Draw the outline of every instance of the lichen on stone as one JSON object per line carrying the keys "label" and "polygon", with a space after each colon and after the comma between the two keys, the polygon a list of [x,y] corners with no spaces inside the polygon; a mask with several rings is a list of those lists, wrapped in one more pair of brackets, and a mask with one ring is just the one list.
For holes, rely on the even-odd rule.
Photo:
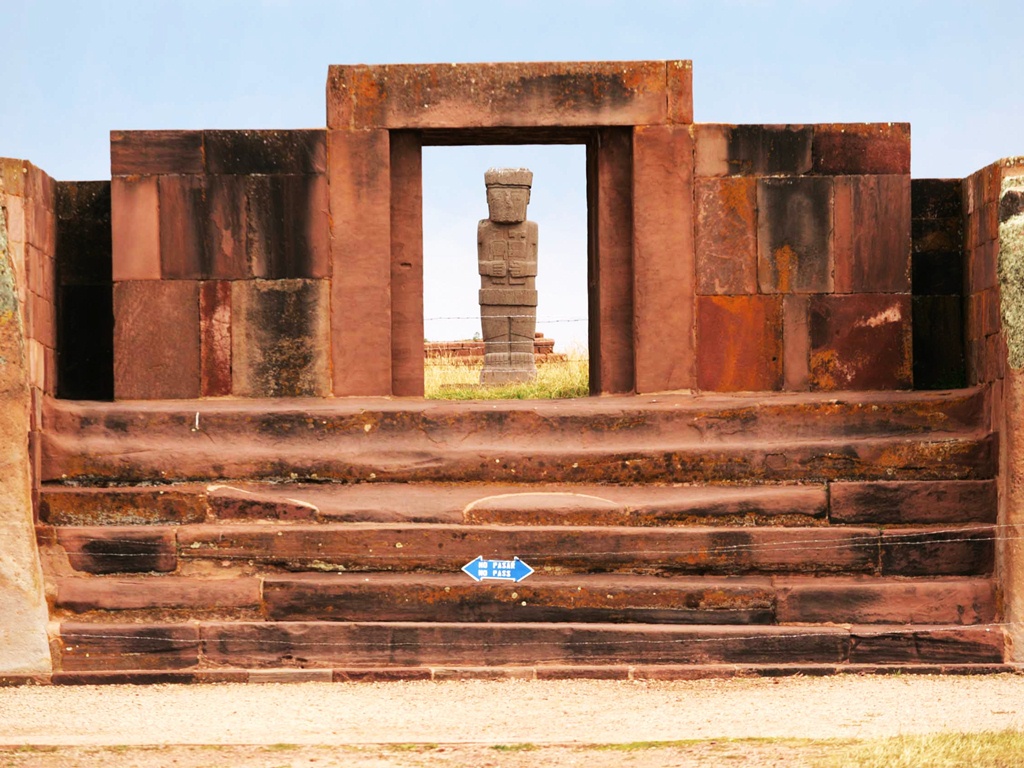
{"label": "lichen on stone", "polygon": [[[1000,290],[1001,317],[1008,349],[1008,363],[1015,371],[1024,368],[1024,212],[1010,217],[999,223],[999,256],[998,271]],[[1024,177],[1008,177],[1001,181],[1001,200],[1004,196],[1024,193]]]}

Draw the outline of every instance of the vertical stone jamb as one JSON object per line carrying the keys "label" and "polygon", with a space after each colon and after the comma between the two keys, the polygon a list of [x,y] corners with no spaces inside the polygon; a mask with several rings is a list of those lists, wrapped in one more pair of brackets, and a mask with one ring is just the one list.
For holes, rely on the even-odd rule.
{"label": "vertical stone jamb", "polygon": [[590,378],[591,394],[629,393],[634,389],[633,275],[632,128],[609,127],[598,129],[587,148],[588,227],[588,266]]}
{"label": "vertical stone jamb", "polygon": [[422,192],[422,140],[417,132],[396,131],[390,137],[391,187],[391,229],[392,369],[392,393],[398,396],[424,396],[424,360]]}
{"label": "vertical stone jamb", "polygon": [[638,393],[685,389],[695,387],[695,266],[693,224],[693,140],[688,125],[636,126],[633,131],[633,271],[635,386]]}
{"label": "vertical stone jamb", "polygon": [[367,130],[329,130],[328,135],[329,192],[331,219],[331,328],[333,395],[338,396],[389,396],[392,392],[391,232],[391,172],[389,131],[384,129]]}

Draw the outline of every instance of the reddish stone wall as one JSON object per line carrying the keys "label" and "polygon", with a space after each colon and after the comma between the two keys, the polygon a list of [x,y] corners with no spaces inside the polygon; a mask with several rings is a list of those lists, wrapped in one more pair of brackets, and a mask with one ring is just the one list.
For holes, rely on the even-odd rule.
{"label": "reddish stone wall", "polygon": [[4,209],[7,224],[9,252],[14,265],[27,342],[27,355],[30,384],[34,390],[53,395],[57,389],[55,282],[54,277],[56,241],[55,183],[51,177],[27,161],[0,158],[3,183],[0,187],[0,204]]}
{"label": "reddish stone wall", "polygon": [[909,126],[903,124],[783,126],[695,125],[695,204],[698,386],[706,390],[816,390],[909,388],[911,384],[911,335]]}
{"label": "reddish stone wall", "polygon": [[330,393],[329,333],[329,257],[325,131],[178,131],[114,132],[111,137],[114,340],[114,394],[118,399],[217,396],[322,396]]}
{"label": "reddish stone wall", "polygon": [[[483,361],[485,346],[483,340],[463,340],[461,341],[435,342],[425,342],[424,347],[424,357],[429,358],[456,358],[467,363]],[[537,363],[552,359],[564,359],[565,355],[555,355],[554,350],[554,339],[543,338],[543,334],[538,332],[534,341],[534,353]]]}

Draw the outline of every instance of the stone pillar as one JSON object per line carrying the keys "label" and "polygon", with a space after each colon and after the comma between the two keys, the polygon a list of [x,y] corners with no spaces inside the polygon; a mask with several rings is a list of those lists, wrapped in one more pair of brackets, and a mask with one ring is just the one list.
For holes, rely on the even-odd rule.
{"label": "stone pillar", "polygon": [[588,146],[587,158],[589,247],[590,387],[592,394],[628,393],[634,389],[632,210],[632,128],[600,128]]}
{"label": "stone pillar", "polygon": [[420,134],[410,131],[391,132],[390,150],[391,168],[391,288],[392,310],[392,390],[396,396],[424,396],[423,250],[422,225],[422,146]]}
{"label": "stone pillar", "polygon": [[375,130],[328,130],[329,193],[331,218],[331,333],[333,373],[333,395],[338,396],[387,396],[392,394],[391,223],[391,181],[389,131]]}
{"label": "stone pillar", "polygon": [[637,393],[644,393],[693,388],[695,384],[695,263],[693,229],[693,142],[688,125],[636,126],[633,131],[633,238],[635,386]]}
{"label": "stone pillar", "polygon": [[481,279],[479,297],[485,353],[481,384],[499,384],[532,380],[537,376],[534,355],[537,295],[536,287],[538,234],[537,223],[525,220],[533,173],[526,169],[490,169],[485,175],[489,218],[478,222],[478,269]]}
{"label": "stone pillar", "polygon": [[13,264],[9,254],[5,209],[0,208],[0,540],[3,544],[3,555],[0,559],[0,676],[44,674],[52,670],[46,630],[48,617],[33,521],[29,456],[30,394],[25,349],[25,335],[22,323]]}

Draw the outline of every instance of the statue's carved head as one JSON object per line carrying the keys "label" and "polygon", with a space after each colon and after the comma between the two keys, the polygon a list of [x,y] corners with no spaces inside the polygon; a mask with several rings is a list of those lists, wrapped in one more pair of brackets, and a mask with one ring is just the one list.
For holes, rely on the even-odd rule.
{"label": "statue's carved head", "polygon": [[485,174],[485,183],[487,191],[487,200],[490,220],[499,223],[518,223],[526,220],[526,210],[529,202],[533,175],[530,170],[523,168],[512,169],[506,168],[499,169],[491,168]]}

